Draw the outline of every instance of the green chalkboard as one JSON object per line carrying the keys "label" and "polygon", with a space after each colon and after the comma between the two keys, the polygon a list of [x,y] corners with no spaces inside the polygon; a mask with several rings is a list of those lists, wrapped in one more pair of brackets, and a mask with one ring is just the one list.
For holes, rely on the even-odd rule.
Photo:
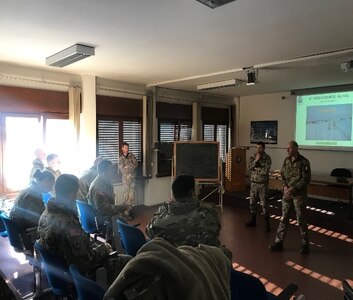
{"label": "green chalkboard", "polygon": [[174,142],[174,177],[184,174],[189,175],[194,175],[195,179],[199,181],[220,181],[219,158],[219,142]]}

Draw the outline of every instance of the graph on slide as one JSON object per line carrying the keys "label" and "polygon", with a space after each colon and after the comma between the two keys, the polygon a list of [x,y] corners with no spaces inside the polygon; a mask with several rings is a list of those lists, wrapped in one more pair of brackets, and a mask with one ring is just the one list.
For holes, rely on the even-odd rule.
{"label": "graph on slide", "polygon": [[315,141],[315,140],[319,141],[323,140],[328,141],[351,141],[352,137],[352,104],[337,104],[333,105],[308,106],[306,116],[306,139]]}

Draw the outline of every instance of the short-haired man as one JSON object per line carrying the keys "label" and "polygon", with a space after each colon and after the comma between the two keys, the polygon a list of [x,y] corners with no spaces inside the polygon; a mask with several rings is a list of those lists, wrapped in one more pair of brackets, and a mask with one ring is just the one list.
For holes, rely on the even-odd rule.
{"label": "short-haired man", "polygon": [[271,251],[279,251],[283,250],[283,244],[289,225],[290,213],[294,204],[294,208],[296,213],[298,224],[301,234],[301,242],[300,253],[309,253],[309,244],[307,223],[305,215],[306,209],[307,187],[311,179],[311,170],[309,161],[298,152],[298,144],[294,141],[290,141],[287,148],[288,156],[284,161],[281,172],[283,184],[282,212],[282,216],[276,235],[275,243],[269,247]]}
{"label": "short-haired man", "polygon": [[97,176],[98,174],[97,168],[98,164],[102,161],[102,157],[97,157],[94,162],[93,166],[89,169],[83,172],[81,176],[79,178],[79,188],[77,196],[77,199],[80,200],[87,202],[87,197],[89,190],[89,188],[91,184]]}
{"label": "short-haired man", "polygon": [[172,190],[174,201],[162,204],[154,215],[146,227],[146,233],[151,239],[155,237],[160,237],[168,241],[176,247],[183,245],[197,246],[202,244],[220,247],[228,257],[231,257],[231,252],[220,244],[219,236],[221,227],[219,217],[217,211],[209,204],[200,202],[194,194],[195,188],[195,181],[193,176],[185,175],[180,175],[174,181],[172,185]]}
{"label": "short-haired man", "polygon": [[265,145],[262,141],[257,144],[257,152],[251,156],[248,166],[250,173],[250,207],[251,219],[246,224],[247,227],[251,227],[256,226],[257,202],[259,199],[261,204],[263,213],[265,220],[265,231],[269,232],[270,230],[269,211],[268,194],[269,172],[271,167],[271,158],[265,151]]}
{"label": "short-haired man", "polygon": [[55,177],[56,180],[61,174],[60,167],[60,163],[61,163],[58,155],[54,153],[47,155],[47,167],[44,169],[51,172]]}
{"label": "short-haired man", "polygon": [[124,141],[122,148],[122,154],[119,158],[119,169],[122,175],[122,180],[124,191],[124,200],[123,204],[128,208],[125,212],[125,217],[130,220],[133,218],[132,212],[132,208],[134,204],[135,200],[135,191],[136,187],[135,178],[135,169],[137,168],[138,164],[137,160],[134,154],[129,152],[129,144]]}
{"label": "short-haired man", "polygon": [[75,264],[81,273],[87,275],[94,275],[96,269],[103,266],[108,267],[108,281],[111,283],[117,276],[129,258],[127,257],[110,257],[111,249],[110,244],[99,244],[91,240],[89,234],[83,231],[78,216],[76,208],[76,200],[79,183],[78,178],[73,175],[67,174],[63,174],[58,177],[55,184],[55,198],[50,199],[45,210],[40,218],[38,228],[39,238],[39,242],[44,249],[54,253],[64,258],[69,265]]}

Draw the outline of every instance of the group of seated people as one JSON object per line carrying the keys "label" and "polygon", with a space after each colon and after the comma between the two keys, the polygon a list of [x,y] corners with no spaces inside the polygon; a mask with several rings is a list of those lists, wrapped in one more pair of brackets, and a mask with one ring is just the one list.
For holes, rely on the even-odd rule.
{"label": "group of seated people", "polygon": [[[118,298],[129,285],[143,277],[162,275],[165,279],[159,286],[157,293],[161,293],[161,299],[230,299],[230,288],[229,283],[232,253],[220,242],[219,237],[221,227],[218,213],[213,204],[200,202],[195,194],[195,181],[193,176],[181,175],[176,178],[172,185],[173,200],[160,206],[146,227],[146,235],[152,240],[141,248],[135,258],[113,251],[114,243],[96,241],[82,229],[76,206],[79,191],[84,195],[88,185],[86,181],[84,186],[76,176],[62,173],[56,180],[51,172],[37,169],[33,175],[34,180],[28,188],[19,193],[10,214],[11,218],[16,221],[25,237],[29,228],[36,228],[30,239],[26,241],[28,247],[32,247],[36,239],[43,248],[64,258],[68,264],[76,265],[81,274],[93,279],[98,268],[104,267],[107,271],[107,283],[110,287],[107,292],[105,299]],[[88,189],[88,202],[93,206],[101,220],[116,223],[116,219],[120,217],[125,207],[115,205],[115,197],[111,181],[113,166],[109,160],[97,159],[89,174],[92,181]],[[45,208],[43,203],[41,193],[51,191],[54,185],[55,196],[49,200]],[[117,229],[111,229],[117,234]]]}

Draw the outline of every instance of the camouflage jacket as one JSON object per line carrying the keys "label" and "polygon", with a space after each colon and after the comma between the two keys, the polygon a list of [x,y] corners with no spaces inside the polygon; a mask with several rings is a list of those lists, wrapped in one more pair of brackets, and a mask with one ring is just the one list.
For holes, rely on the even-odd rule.
{"label": "camouflage jacket", "polygon": [[116,215],[122,211],[120,206],[115,205],[115,195],[113,189],[113,185],[108,181],[101,176],[99,174],[91,184],[89,190],[87,198],[88,198],[88,203],[93,206],[98,216],[103,218],[109,221],[112,216]]}
{"label": "camouflage jacket", "polygon": [[127,157],[123,156],[125,155],[120,155],[119,160],[119,169],[122,175],[122,176],[126,176],[135,177],[135,170],[138,165],[138,164],[137,160],[134,154],[130,153],[129,152]]}
{"label": "camouflage jacket", "polygon": [[33,161],[32,165],[33,164],[30,174],[30,182],[31,184],[34,180],[33,175],[36,170],[36,169],[40,169],[42,171],[44,170],[44,166],[45,167],[43,162],[38,158],[37,158]]}
{"label": "camouflage jacket", "polygon": [[80,177],[79,180],[79,189],[77,195],[77,199],[86,201],[89,190],[91,184],[97,176],[98,175],[96,166],[94,166],[84,172],[83,173]]}
{"label": "camouflage jacket", "polygon": [[268,154],[264,153],[263,154],[260,159],[261,160],[255,161],[256,157],[256,154],[250,157],[250,161],[249,162],[248,167],[250,171],[250,181],[256,183],[267,183],[269,180],[269,173],[271,166],[272,163],[271,158]]}
{"label": "camouflage jacket", "polygon": [[59,170],[54,170],[50,167],[45,167],[44,170],[51,172],[54,176],[56,180],[61,174],[61,171]]}
{"label": "camouflage jacket", "polygon": [[42,195],[40,191],[37,183],[33,182],[27,189],[21,191],[17,196],[14,202],[14,206],[12,208],[10,212],[10,216],[17,224],[19,226],[23,228],[37,227],[39,219],[45,208],[44,203],[42,199]]}
{"label": "camouflage jacket", "polygon": [[68,264],[75,264],[82,274],[86,274],[100,265],[103,260],[109,256],[110,249],[104,244],[98,244],[90,240],[89,234],[83,231],[77,215],[77,211],[73,208],[70,209],[61,202],[54,198],[52,198],[49,202],[39,221],[38,229],[39,237],[39,243],[47,250],[57,254],[65,259]]}
{"label": "camouflage jacket", "polygon": [[294,161],[291,161],[291,157],[287,157],[284,161],[281,171],[282,180],[285,186],[292,187],[294,188],[294,194],[301,195],[306,195],[307,191],[307,186],[310,182],[311,178],[311,170],[309,161],[302,155],[298,154],[298,155]]}
{"label": "camouflage jacket", "polygon": [[181,201],[173,201],[168,203],[164,203],[153,216],[146,228],[146,233],[151,239],[155,237],[160,237],[168,241],[177,247],[183,245],[197,246],[200,244],[204,244],[214,246],[220,246],[219,235],[221,226],[218,214],[214,208],[209,204],[200,202],[194,198],[188,198]]}

